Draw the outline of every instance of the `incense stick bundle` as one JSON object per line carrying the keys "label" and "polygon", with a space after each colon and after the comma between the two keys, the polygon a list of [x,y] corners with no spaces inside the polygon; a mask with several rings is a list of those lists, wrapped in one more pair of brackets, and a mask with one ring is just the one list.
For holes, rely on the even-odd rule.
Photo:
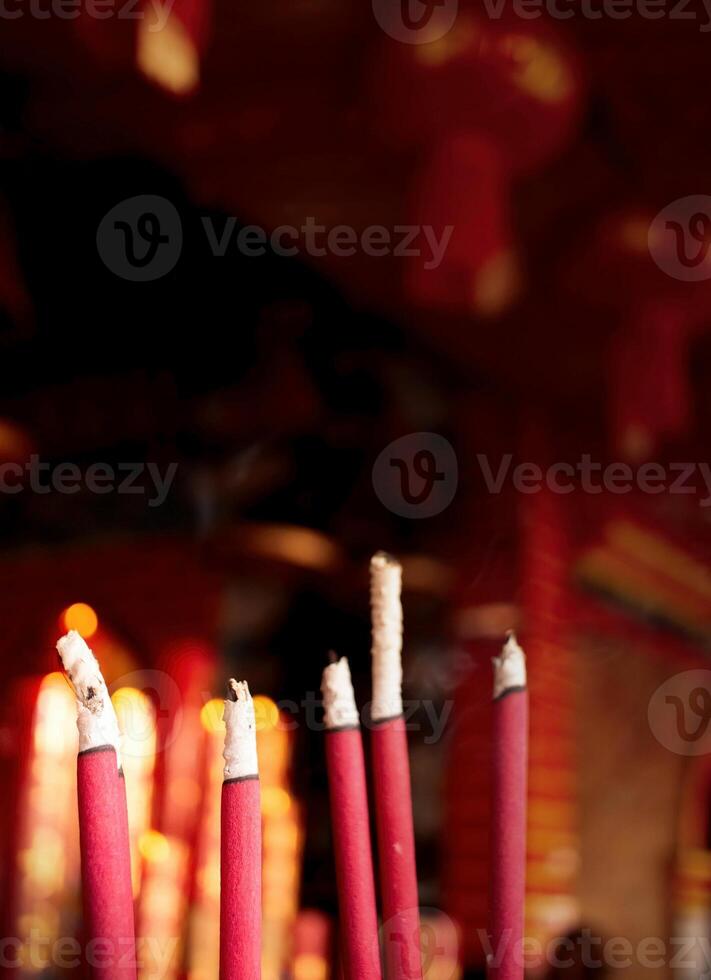
{"label": "incense stick bundle", "polygon": [[261,868],[262,837],[255,715],[253,702],[246,683],[230,680],[228,697],[225,702],[224,717],[226,729],[224,755],[225,763],[221,815],[220,980],[259,980],[261,973],[261,933],[262,929]]}
{"label": "incense stick bundle", "polygon": [[81,636],[75,630],[58,640],[57,649],[77,698],[77,720],[79,732],[78,777],[78,798],[84,913],[88,938],[87,959],[93,977],[99,980],[136,980],[135,932],[125,783],[120,772],[120,734],[114,709],[97,661]]}
{"label": "incense stick bundle", "polygon": [[409,760],[402,700],[402,646],[401,567],[395,559],[381,552],[375,555],[371,562],[372,665],[373,672],[372,727],[371,735],[376,816],[384,926],[384,949],[387,980],[418,980],[422,977],[419,908]]}
{"label": "incense stick bundle", "polygon": [[343,968],[346,980],[380,980],[381,976],[375,891],[369,823],[365,766],[359,719],[347,660],[343,658],[328,665],[323,672],[322,691],[324,702],[326,734],[326,755],[331,804],[335,857],[342,935],[341,947]]}
{"label": "incense stick bundle", "polygon": [[528,702],[525,655],[511,632],[499,657],[494,659],[494,700],[493,713],[491,875],[490,928],[492,951],[488,974],[491,980],[523,980],[524,972],[522,949],[524,922],[526,841]]}

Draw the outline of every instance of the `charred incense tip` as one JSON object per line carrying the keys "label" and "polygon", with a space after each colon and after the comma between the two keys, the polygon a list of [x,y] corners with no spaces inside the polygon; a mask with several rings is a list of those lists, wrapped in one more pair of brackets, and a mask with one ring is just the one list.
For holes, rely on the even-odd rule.
{"label": "charred incense tip", "polygon": [[515,631],[511,630],[506,634],[507,638],[500,656],[493,658],[494,672],[494,700],[512,689],[525,689],[527,681],[525,653],[516,640]]}
{"label": "charred incense tip", "polygon": [[331,664],[337,663],[339,658],[335,651],[331,650],[328,654],[328,663]]}
{"label": "charred incense tip", "polygon": [[323,699],[325,715],[324,719],[325,725],[328,730],[344,728],[358,727],[360,720],[354,694],[349,666],[347,658],[343,657],[330,663],[323,671],[321,689]]}
{"label": "charred incense tip", "polygon": [[401,599],[402,567],[395,558],[382,551],[374,554],[370,564],[371,586],[370,590],[372,629],[372,651],[373,685],[372,716],[374,721],[399,716],[402,712],[402,668],[401,659],[403,624]]}
{"label": "charred incense tip", "polygon": [[224,775],[225,780],[258,775],[258,768],[256,744],[256,723],[254,705],[247,682],[230,679],[224,708],[225,734],[225,742],[223,755],[225,760]]}
{"label": "charred incense tip", "polygon": [[57,641],[57,651],[77,698],[77,721],[79,732],[79,751],[110,745],[115,749],[120,769],[120,735],[117,718],[100,667],[93,653],[79,633],[73,629]]}

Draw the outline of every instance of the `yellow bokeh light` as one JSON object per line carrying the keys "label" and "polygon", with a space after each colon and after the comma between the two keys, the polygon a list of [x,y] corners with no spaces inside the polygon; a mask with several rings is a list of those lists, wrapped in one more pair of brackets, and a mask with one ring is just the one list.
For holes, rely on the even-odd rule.
{"label": "yellow bokeh light", "polygon": [[97,614],[91,606],[85,603],[80,602],[70,605],[62,614],[61,619],[63,626],[66,631],[75,630],[85,639],[91,638],[96,632],[98,628],[99,622]]}
{"label": "yellow bokeh light", "polygon": [[146,861],[153,863],[163,863],[169,858],[171,849],[169,840],[162,834],[155,830],[148,830],[142,834],[139,840],[139,851]]}
{"label": "yellow bokeh light", "polygon": [[124,755],[134,764],[142,759],[150,761],[151,767],[155,749],[156,731],[155,711],[151,699],[143,692],[135,688],[122,687],[111,696],[123,738]]}
{"label": "yellow bokeh light", "polygon": [[201,723],[205,730],[212,734],[219,734],[225,732],[225,727],[223,719],[224,707],[224,700],[217,698],[213,698],[206,703],[201,710],[200,715]]}
{"label": "yellow bokeh light", "polygon": [[[63,674],[59,672],[54,672],[45,676],[41,683],[36,704],[36,711],[33,738],[35,752],[44,755],[59,756],[76,741],[76,734],[70,722],[76,717],[76,699]],[[44,762],[40,762],[40,767],[44,767]]]}
{"label": "yellow bokeh light", "polygon": [[286,790],[278,786],[262,787],[261,798],[261,806],[262,814],[267,817],[275,817],[282,816],[288,813],[291,807],[291,796]]}
{"label": "yellow bokeh light", "polygon": [[266,696],[262,695],[256,695],[253,699],[255,714],[256,729],[258,732],[271,730],[276,727],[279,721],[279,709],[273,700]]}

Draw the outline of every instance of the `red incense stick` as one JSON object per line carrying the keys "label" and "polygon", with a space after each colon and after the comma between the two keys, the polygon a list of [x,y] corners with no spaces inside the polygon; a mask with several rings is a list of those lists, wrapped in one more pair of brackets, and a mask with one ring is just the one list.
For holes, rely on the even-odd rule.
{"label": "red incense stick", "polygon": [[221,818],[220,976],[221,980],[258,980],[261,976],[261,933],[262,913],[261,890],[261,817],[254,706],[246,683],[231,680],[224,715],[226,730],[224,755],[225,763]]}
{"label": "red incense stick", "polygon": [[420,980],[422,976],[419,907],[407,734],[403,717],[401,652],[402,648],[401,565],[390,556],[378,552],[371,561],[371,595],[373,672],[372,729],[371,735],[376,818],[380,866],[386,980]]}
{"label": "red incense stick", "polygon": [[488,974],[491,980],[524,980],[523,952],[526,842],[528,707],[525,657],[511,632],[500,657],[494,659],[494,673],[492,806],[490,930],[492,947],[489,959]]}
{"label": "red incense stick", "polygon": [[342,934],[342,962],[346,980],[380,980],[381,975],[375,890],[370,836],[365,766],[358,714],[347,660],[343,658],[326,667],[323,674],[322,691],[324,700],[326,735],[326,756],[330,795],[337,882]]}
{"label": "red incense stick", "polygon": [[117,719],[99,666],[92,652],[77,632],[71,631],[58,641],[57,648],[77,698],[79,739],[78,772],[78,799],[84,911],[87,936],[86,958],[92,976],[98,980],[136,980],[135,934],[125,787],[120,772],[120,739]]}

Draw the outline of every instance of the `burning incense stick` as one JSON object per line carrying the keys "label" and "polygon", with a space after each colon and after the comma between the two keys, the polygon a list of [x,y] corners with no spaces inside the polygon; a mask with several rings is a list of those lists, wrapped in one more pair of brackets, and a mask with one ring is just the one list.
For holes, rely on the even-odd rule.
{"label": "burning incense stick", "polygon": [[261,973],[261,933],[262,911],[261,886],[261,828],[260,795],[256,741],[256,727],[254,707],[247,683],[230,680],[224,712],[226,729],[224,753],[225,762],[221,818],[222,833],[221,852],[220,961],[220,980],[259,980]]}
{"label": "burning incense stick", "polygon": [[93,653],[75,630],[58,640],[57,649],[76,694],[79,737],[79,752],[77,766],[83,897],[88,939],[100,944],[101,955],[89,963],[92,976],[100,980],[136,980],[135,933],[125,784],[120,771],[120,738],[118,724],[105,682]]}
{"label": "burning incense stick", "polygon": [[323,672],[322,686],[325,714],[327,761],[340,914],[342,927],[342,957],[346,980],[381,980],[375,890],[371,849],[365,767],[358,712],[355,702],[348,661],[342,658],[328,665]]}
{"label": "burning incense stick", "polygon": [[522,951],[525,889],[527,773],[528,705],[525,657],[512,632],[508,636],[500,657],[494,659],[493,762],[492,801],[490,930],[493,954],[489,964],[489,977],[498,980],[522,980],[524,973]]}
{"label": "burning incense stick", "polygon": [[394,559],[382,552],[375,555],[371,562],[372,667],[373,677],[372,736],[375,800],[384,924],[385,963],[387,980],[415,980],[422,977],[417,879],[409,762],[401,692],[402,680],[401,652],[402,648],[401,565]]}

